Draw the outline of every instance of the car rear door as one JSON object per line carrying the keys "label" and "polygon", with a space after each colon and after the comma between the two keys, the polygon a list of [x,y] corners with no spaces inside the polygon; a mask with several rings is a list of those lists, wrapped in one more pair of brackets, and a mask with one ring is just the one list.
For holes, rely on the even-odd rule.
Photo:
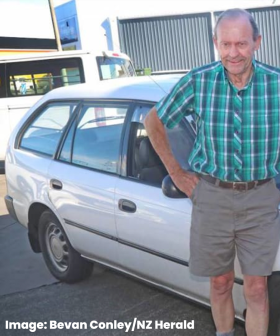
{"label": "car rear door", "polygon": [[123,131],[127,113],[129,109],[129,103],[121,102],[108,103],[102,101],[94,102],[84,102],[76,120],[73,121],[68,133],[55,161],[51,165],[49,171],[49,197],[64,223],[65,229],[73,247],[85,256],[114,266],[118,264],[118,252],[117,233],[114,215],[114,190],[118,176],[120,163],[119,158]]}

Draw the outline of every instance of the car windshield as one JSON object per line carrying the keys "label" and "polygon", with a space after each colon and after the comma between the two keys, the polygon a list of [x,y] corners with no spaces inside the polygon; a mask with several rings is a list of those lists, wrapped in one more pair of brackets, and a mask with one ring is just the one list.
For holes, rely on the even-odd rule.
{"label": "car windshield", "polygon": [[100,75],[100,79],[103,80],[118,78],[123,77],[131,77],[135,76],[135,72],[131,62],[130,61],[123,58],[117,57],[109,57],[103,56],[105,57],[97,57],[97,61]]}

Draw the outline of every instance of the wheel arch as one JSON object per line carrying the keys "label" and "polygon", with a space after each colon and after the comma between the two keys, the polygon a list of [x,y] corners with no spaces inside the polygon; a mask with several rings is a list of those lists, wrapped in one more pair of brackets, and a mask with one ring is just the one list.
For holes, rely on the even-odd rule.
{"label": "wheel arch", "polygon": [[29,209],[28,216],[28,235],[29,241],[32,249],[35,253],[39,253],[43,251],[41,251],[41,247],[39,241],[38,231],[39,221],[41,215],[45,210],[49,210],[52,211],[50,208],[45,205],[41,203],[36,202],[31,205]]}

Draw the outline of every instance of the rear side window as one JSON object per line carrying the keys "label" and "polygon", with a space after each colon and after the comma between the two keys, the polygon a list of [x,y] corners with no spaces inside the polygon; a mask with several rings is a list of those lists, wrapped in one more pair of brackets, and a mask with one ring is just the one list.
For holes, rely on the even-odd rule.
{"label": "rear side window", "polygon": [[78,103],[52,103],[47,105],[36,118],[27,128],[24,132],[21,138],[20,144],[20,148],[21,148],[33,151],[52,156],[55,152],[59,142],[62,134],[77,104]]}
{"label": "rear side window", "polygon": [[114,79],[114,78],[127,77],[131,77],[135,75],[134,69],[130,61],[123,58],[117,57],[111,57],[105,56],[103,57],[97,57],[97,61],[100,77],[101,80]]}
{"label": "rear side window", "polygon": [[38,61],[7,63],[8,92],[8,96],[14,97],[32,95],[42,95],[55,88],[82,83],[85,81],[82,67],[82,62],[80,58],[67,58],[63,59],[54,59]]}
{"label": "rear side window", "polygon": [[78,122],[73,124],[66,139],[60,155],[60,160],[84,167],[91,168],[111,173],[116,173],[118,165],[122,133],[125,119],[128,109],[128,105],[124,104],[100,105],[100,104],[92,105],[85,105],[82,109]]}

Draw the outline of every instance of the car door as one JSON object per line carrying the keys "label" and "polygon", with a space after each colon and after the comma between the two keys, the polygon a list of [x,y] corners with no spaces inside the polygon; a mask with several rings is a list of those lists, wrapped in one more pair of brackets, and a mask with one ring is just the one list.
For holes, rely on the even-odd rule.
{"label": "car door", "polygon": [[99,102],[84,102],[77,117],[73,122],[55,161],[51,165],[49,171],[49,197],[64,224],[66,232],[74,248],[87,257],[112,265],[118,264],[118,254],[117,233],[114,215],[114,191],[120,166],[119,156],[126,116],[129,108],[129,103],[111,103],[99,101]]}
{"label": "car door", "polygon": [[[116,184],[116,198],[115,203],[117,228],[119,237],[121,262],[126,271],[137,275],[159,284],[170,287],[176,291],[203,299],[209,295],[209,284],[206,279],[190,276],[188,267],[189,253],[190,228],[192,204],[190,198],[175,199],[169,198],[164,195],[161,188],[161,182],[167,172],[151,147],[145,130],[143,126],[143,118],[152,106],[139,104],[133,115],[130,129],[127,135],[128,141],[127,156],[126,169],[123,173],[124,177],[118,180]],[[189,169],[187,162],[187,158],[193,144],[194,134],[187,122],[183,120],[175,129],[167,131],[169,138],[175,145],[172,149],[177,157],[181,158],[181,163],[185,169]]]}

